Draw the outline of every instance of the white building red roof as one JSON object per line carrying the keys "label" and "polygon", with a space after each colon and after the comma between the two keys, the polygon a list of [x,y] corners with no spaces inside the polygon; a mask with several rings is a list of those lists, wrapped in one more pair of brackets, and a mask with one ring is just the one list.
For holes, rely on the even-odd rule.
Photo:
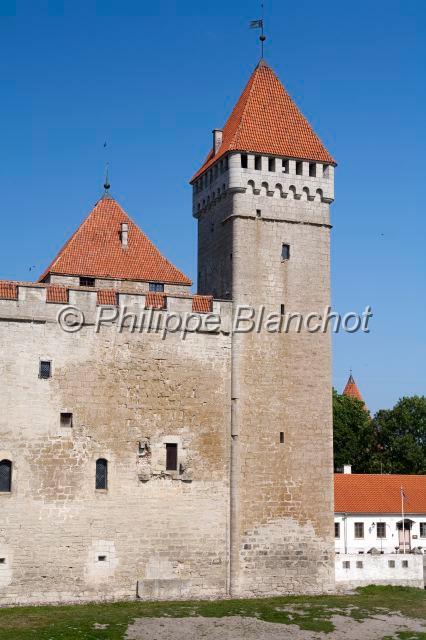
{"label": "white building red roof", "polygon": [[404,514],[426,514],[426,475],[372,474],[335,474],[334,478],[335,502],[335,513],[390,514],[401,514],[401,487],[404,493]]}

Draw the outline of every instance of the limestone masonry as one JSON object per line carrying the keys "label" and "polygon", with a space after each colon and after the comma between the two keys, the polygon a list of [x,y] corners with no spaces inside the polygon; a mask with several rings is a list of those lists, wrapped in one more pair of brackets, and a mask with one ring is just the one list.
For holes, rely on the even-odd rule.
{"label": "limestone masonry", "polygon": [[[330,335],[303,331],[232,333],[231,320],[237,306],[265,307],[266,312],[321,312],[330,301],[329,205],[334,199],[334,162],[268,65],[261,60],[223,130],[214,129],[212,150],[193,180],[193,214],[198,223],[198,295],[190,294],[190,280],[164,257],[107,192],[36,283],[0,282],[0,385],[2,408],[0,419],[0,605],[124,598],[193,598],[330,592],[334,587],[334,553]],[[169,333],[165,339],[155,329],[156,322],[172,313],[202,317],[197,331]],[[126,313],[147,315],[144,331],[117,330],[117,314],[125,308]],[[81,330],[63,330],[57,314],[70,305],[85,316]],[[220,316],[220,328],[208,327],[208,313]],[[100,310],[114,319],[95,329]]]}

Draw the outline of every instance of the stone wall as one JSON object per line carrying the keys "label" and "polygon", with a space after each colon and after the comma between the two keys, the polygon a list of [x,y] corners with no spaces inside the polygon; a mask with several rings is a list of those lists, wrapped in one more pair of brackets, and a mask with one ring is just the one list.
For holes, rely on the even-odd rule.
{"label": "stone wall", "polygon": [[347,590],[362,586],[374,584],[383,584],[414,587],[424,589],[423,564],[424,555],[408,554],[384,554],[380,555],[358,554],[340,554],[335,557],[336,586],[337,590]]}
{"label": "stone wall", "polygon": [[[0,418],[0,456],[13,462],[12,492],[0,494],[0,604],[71,601],[109,598],[202,597],[225,595],[228,581],[230,373],[231,349],[229,331],[188,333],[184,341],[181,334],[169,334],[164,341],[159,333],[117,333],[115,325],[103,326],[98,334],[94,332],[95,292],[74,291],[76,304],[85,307],[87,324],[76,334],[65,333],[54,319],[60,306],[43,302],[43,288],[33,288],[17,301],[0,300],[0,391],[3,406]],[[95,468],[98,457],[108,459],[108,490],[95,490]],[[165,471],[165,443],[178,443],[178,472]],[[52,360],[52,377],[46,380],[38,378],[40,358]],[[72,428],[61,426],[60,412],[72,412]],[[170,297],[170,307],[183,303]],[[221,314],[227,314],[226,303],[221,303]]]}

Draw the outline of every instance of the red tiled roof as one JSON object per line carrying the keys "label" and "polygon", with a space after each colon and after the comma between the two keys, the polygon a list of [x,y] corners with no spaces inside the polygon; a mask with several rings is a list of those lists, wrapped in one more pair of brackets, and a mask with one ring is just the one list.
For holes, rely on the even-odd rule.
{"label": "red tiled roof", "polygon": [[336,164],[333,159],[290,97],[273,71],[262,59],[254,71],[223,129],[222,143],[217,153],[212,149],[203,165],[192,178],[192,182],[222,156],[233,150],[318,161],[318,162]]}
{"label": "red tiled roof", "polygon": [[334,474],[334,496],[335,512],[340,513],[368,513],[397,514],[401,512],[401,486],[406,497],[404,501],[404,510],[406,514],[415,513],[426,514],[426,475],[402,475],[350,474]]}
{"label": "red tiled roof", "polygon": [[358,388],[352,375],[351,373],[349,377],[343,392],[343,395],[357,399],[364,403],[364,401]]}
{"label": "red tiled roof", "polygon": [[212,311],[213,296],[198,295],[194,295],[192,301],[192,311],[202,313],[208,313]]}
{"label": "red tiled roof", "polygon": [[148,309],[152,308],[153,309],[166,309],[166,295],[162,293],[156,292],[147,292],[145,298],[145,308]]}
{"label": "red tiled roof", "polygon": [[[50,274],[71,275],[126,280],[153,281],[177,284],[191,285],[191,281],[178,269],[165,258],[147,237],[122,209],[115,200],[109,197],[102,197],[81,225],[59,252],[56,257],[40,278],[40,282]],[[121,223],[128,223],[128,246],[123,248],[120,237]]]}
{"label": "red tiled roof", "polygon": [[0,299],[17,300],[18,298],[18,291],[17,284],[8,282],[1,281],[0,284]]}
{"label": "red tiled roof", "polygon": [[109,290],[103,289],[97,291],[97,305],[103,305],[114,306],[118,304],[117,293],[115,290]]}
{"label": "red tiled roof", "polygon": [[68,290],[64,286],[60,285],[48,285],[46,292],[46,301],[51,303],[68,304]]}

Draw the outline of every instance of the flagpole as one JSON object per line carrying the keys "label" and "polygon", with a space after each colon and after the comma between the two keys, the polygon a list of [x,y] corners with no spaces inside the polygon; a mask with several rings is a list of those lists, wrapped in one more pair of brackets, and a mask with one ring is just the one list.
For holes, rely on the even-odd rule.
{"label": "flagpole", "polygon": [[403,554],[405,554],[405,531],[404,512],[404,493],[402,485],[401,486],[401,504],[402,522],[403,542]]}

